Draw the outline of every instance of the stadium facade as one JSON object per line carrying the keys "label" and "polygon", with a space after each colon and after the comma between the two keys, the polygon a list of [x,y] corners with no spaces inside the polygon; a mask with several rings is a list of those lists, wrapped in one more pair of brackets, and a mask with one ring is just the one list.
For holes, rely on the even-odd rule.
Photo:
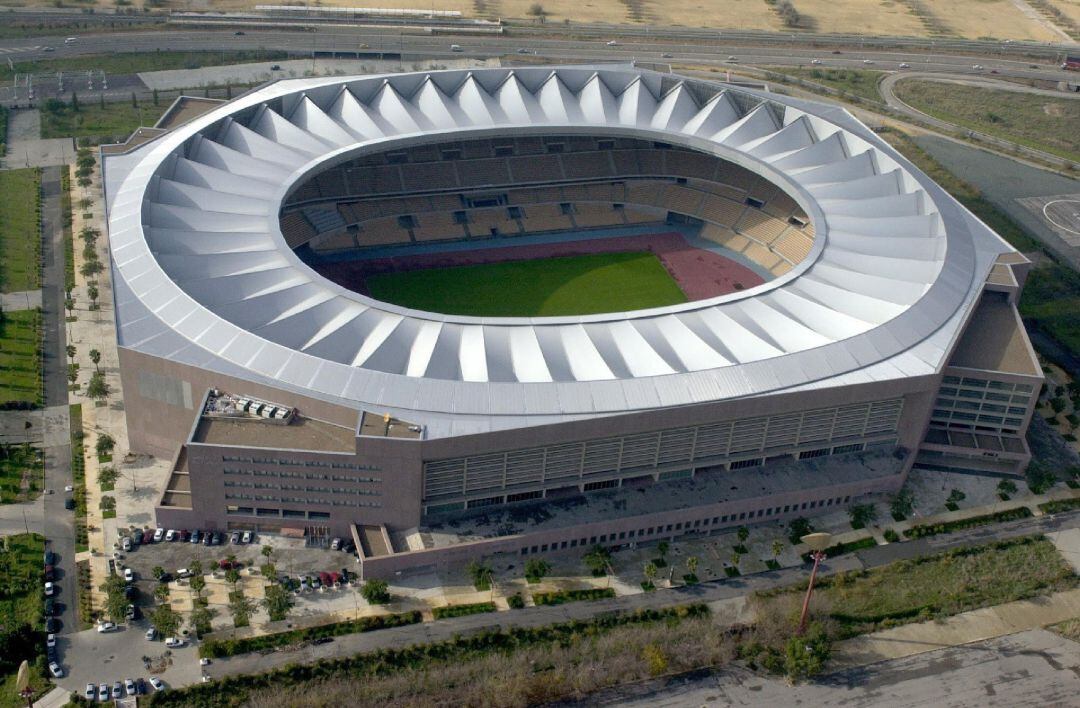
{"label": "stadium facade", "polygon": [[[131,449],[173,459],[173,472],[156,509],[158,525],[354,537],[366,574],[384,574],[500,552],[522,554],[564,552],[595,544],[616,546],[828,511],[859,496],[899,490],[912,466],[1021,473],[1030,457],[1024,438],[1043,378],[1015,307],[1030,263],[846,110],[833,106],[619,65],[497,69],[279,81],[260,88],[104,163],[119,349]],[[571,317],[478,318],[417,311],[373,299],[315,272],[320,261],[372,248],[390,255],[492,242],[506,248],[531,234],[618,232],[675,225],[760,275],[760,283],[668,307]]]}

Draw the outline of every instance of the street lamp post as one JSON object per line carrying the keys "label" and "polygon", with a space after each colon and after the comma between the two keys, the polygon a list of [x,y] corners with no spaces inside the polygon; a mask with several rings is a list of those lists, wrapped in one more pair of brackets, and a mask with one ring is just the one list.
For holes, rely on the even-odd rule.
{"label": "street lamp post", "polygon": [[831,534],[825,533],[812,533],[801,537],[801,541],[811,549],[811,557],[814,562],[802,608],[799,622],[796,632],[796,636],[801,636],[805,633],[808,611],[817,572],[821,561],[826,558],[825,549],[829,546],[831,539]]}

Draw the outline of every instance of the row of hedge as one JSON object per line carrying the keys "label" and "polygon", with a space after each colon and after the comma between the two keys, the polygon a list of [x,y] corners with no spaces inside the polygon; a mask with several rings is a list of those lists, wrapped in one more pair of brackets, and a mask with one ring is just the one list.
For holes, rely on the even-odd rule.
{"label": "row of hedge", "polygon": [[1050,514],[1060,513],[1080,509],[1080,497],[1070,499],[1049,501],[1038,505],[1038,508],[1045,513]]}
{"label": "row of hedge", "polygon": [[[824,552],[827,559],[848,553],[876,546],[877,543],[873,537],[867,537],[858,540],[844,543],[839,543],[826,548]],[[803,562],[811,562],[812,560],[810,552],[802,555]]]}
{"label": "row of hedge", "polygon": [[452,605],[438,607],[433,609],[433,618],[438,619],[449,618],[497,611],[494,602],[482,602],[480,603]]}
{"label": "row of hedge", "polygon": [[596,636],[621,626],[671,621],[706,616],[710,612],[704,603],[669,608],[641,610],[627,613],[611,612],[586,620],[578,620],[539,627],[516,627],[490,630],[437,642],[375,651],[344,658],[319,661],[311,664],[293,665],[262,674],[230,677],[208,684],[197,684],[184,689],[155,693],[149,703],[155,706],[210,706],[242,704],[249,691],[266,688],[283,689],[317,679],[329,680],[342,677],[391,675],[410,668],[420,668],[433,661],[461,660],[498,652],[510,652],[538,645],[569,641],[584,636]]}
{"label": "row of hedge", "polygon": [[920,538],[958,531],[983,525],[1012,521],[1031,517],[1033,515],[1030,509],[1026,507],[1018,507],[1014,509],[935,524],[923,525],[917,525],[904,531],[904,535],[909,538]]}
{"label": "row of hedge", "polygon": [[240,639],[206,639],[200,646],[200,656],[208,658],[219,658],[279,647],[322,638],[373,631],[388,628],[420,623],[422,614],[418,611],[410,611],[405,613],[365,617],[354,620]]}
{"label": "row of hedge", "polygon": [[566,590],[534,593],[532,597],[535,605],[558,605],[570,602],[614,598],[616,592],[611,588],[592,588],[577,590]]}

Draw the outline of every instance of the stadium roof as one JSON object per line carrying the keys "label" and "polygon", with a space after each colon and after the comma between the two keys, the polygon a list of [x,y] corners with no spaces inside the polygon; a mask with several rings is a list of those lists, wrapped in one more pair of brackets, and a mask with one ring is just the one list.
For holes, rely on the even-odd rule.
{"label": "stadium roof", "polygon": [[[928,374],[940,370],[997,255],[1011,248],[843,108],[623,66],[550,68],[482,69],[278,81],[251,92],[125,155],[108,159],[106,173],[119,340],[124,347],[360,408],[398,411],[443,435],[749,396],[780,390]],[[627,136],[684,145],[744,166],[784,188],[814,221],[815,247],[791,272],[760,286],[713,299],[636,312],[553,318],[474,318],[408,310],[349,291],[314,273],[286,245],[278,220],[281,203],[306,177],[361,154],[425,142],[553,132]]]}

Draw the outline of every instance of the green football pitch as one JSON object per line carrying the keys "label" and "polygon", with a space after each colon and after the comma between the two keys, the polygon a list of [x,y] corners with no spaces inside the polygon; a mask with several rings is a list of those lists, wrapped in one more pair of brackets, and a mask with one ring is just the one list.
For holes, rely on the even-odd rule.
{"label": "green football pitch", "polygon": [[411,308],[447,314],[477,316],[568,316],[642,309],[686,302],[686,297],[655,255],[644,252],[620,252],[439,268],[374,275],[366,279],[367,290],[374,298]]}

